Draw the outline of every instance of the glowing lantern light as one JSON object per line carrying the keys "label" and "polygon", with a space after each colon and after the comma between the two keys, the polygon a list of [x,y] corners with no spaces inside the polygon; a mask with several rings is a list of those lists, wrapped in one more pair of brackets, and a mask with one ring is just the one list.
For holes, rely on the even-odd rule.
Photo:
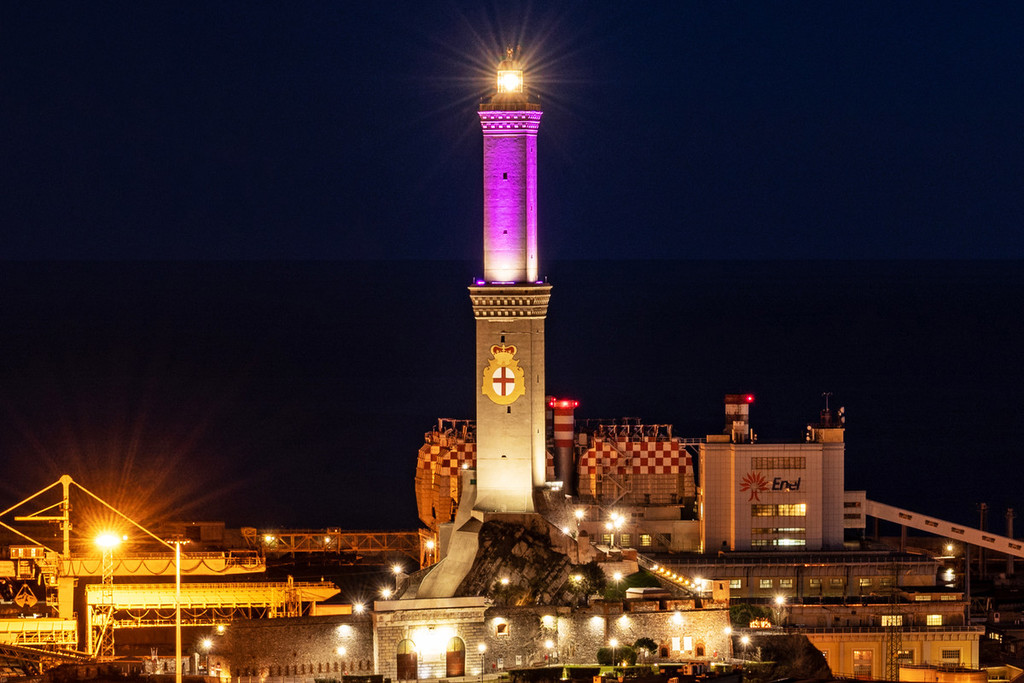
{"label": "glowing lantern light", "polygon": [[523,90],[523,74],[521,70],[499,70],[497,74],[497,91],[500,93],[521,93]]}

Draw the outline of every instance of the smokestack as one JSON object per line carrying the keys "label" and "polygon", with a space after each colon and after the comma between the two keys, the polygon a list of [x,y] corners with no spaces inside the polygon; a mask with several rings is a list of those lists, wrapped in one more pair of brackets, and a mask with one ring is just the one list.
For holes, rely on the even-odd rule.
{"label": "smokestack", "polygon": [[725,433],[731,434],[732,442],[737,443],[744,443],[750,440],[751,434],[749,422],[749,406],[754,400],[754,396],[750,394],[726,394],[725,399]]}
{"label": "smokestack", "polygon": [[574,410],[578,405],[578,401],[549,397],[548,407],[552,409],[555,477],[563,483],[563,491],[568,495],[577,496],[576,469],[574,459]]}

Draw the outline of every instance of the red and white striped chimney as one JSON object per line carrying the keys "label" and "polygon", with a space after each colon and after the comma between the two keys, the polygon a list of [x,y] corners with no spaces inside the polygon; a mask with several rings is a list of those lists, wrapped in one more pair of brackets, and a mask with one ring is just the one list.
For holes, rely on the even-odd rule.
{"label": "red and white striped chimney", "polygon": [[568,495],[576,496],[576,471],[574,459],[574,409],[579,406],[579,401],[549,397],[548,405],[552,410],[555,476],[563,483],[563,491]]}

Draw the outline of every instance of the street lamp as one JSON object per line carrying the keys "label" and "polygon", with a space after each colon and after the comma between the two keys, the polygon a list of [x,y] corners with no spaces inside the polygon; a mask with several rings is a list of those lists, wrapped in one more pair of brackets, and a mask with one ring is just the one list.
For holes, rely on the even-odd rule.
{"label": "street lamp", "polygon": [[213,645],[213,640],[208,637],[202,640],[200,644],[201,648],[204,652],[205,666],[204,666],[206,675],[209,675],[209,655]]}
{"label": "street lamp", "polygon": [[187,539],[178,538],[167,541],[174,545],[175,551],[175,683],[182,683],[181,631],[181,545],[189,543]]}
{"label": "street lamp", "polygon": [[[101,610],[103,614],[103,622],[97,643],[93,646],[93,652],[101,658],[106,659],[112,659],[115,653],[113,627],[114,602],[113,593],[113,577],[114,573],[113,552],[123,538],[111,532],[103,532],[94,540],[101,549],[102,553],[101,582]],[[90,624],[89,638],[92,638],[92,629]]]}
{"label": "street lamp", "polygon": [[482,683],[484,673],[485,665],[485,653],[487,649],[487,645],[482,642],[478,644],[478,650],[480,654],[481,659],[480,666],[480,679],[481,683]]}
{"label": "street lamp", "polygon": [[616,662],[617,661],[616,654],[616,649],[618,645],[618,641],[616,638],[610,638],[609,643],[612,649],[612,665],[613,667],[617,665]]}
{"label": "street lamp", "polygon": [[747,659],[747,649],[750,643],[750,639],[748,635],[744,635],[739,639],[743,647],[743,658],[745,662]]}
{"label": "street lamp", "polygon": [[786,601],[785,597],[781,595],[777,595],[774,599],[776,621],[778,626],[783,626],[785,619],[785,605]]}

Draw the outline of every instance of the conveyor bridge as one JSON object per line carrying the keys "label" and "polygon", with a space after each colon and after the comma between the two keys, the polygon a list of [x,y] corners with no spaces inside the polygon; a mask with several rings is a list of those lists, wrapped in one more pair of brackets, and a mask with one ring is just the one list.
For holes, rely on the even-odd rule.
{"label": "conveyor bridge", "polygon": [[946,521],[870,500],[866,500],[864,511],[866,515],[937,535],[959,540],[965,543],[1011,555],[1024,558],[1024,542],[1003,536]]}
{"label": "conveyor bridge", "polygon": [[258,530],[253,527],[242,527],[241,532],[248,547],[268,556],[308,554],[348,554],[358,557],[365,557],[380,563],[397,555],[403,555],[417,562],[422,568],[429,564],[429,543],[435,539],[429,530],[423,529],[416,531],[373,531],[343,530],[335,528],[315,529]]}

